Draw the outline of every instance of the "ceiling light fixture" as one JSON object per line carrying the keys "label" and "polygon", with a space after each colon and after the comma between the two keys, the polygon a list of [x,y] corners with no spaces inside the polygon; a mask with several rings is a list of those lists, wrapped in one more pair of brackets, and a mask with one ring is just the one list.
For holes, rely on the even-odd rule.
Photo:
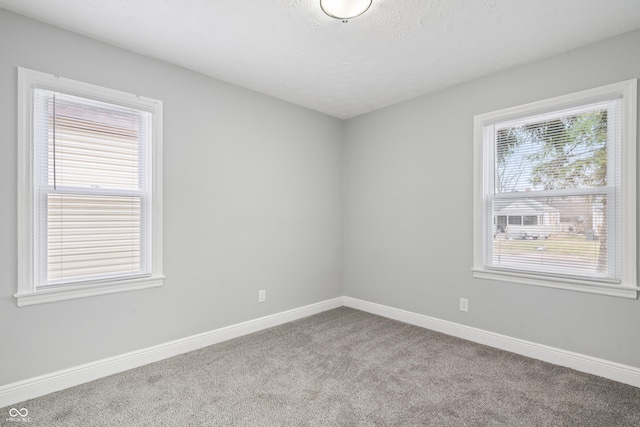
{"label": "ceiling light fixture", "polygon": [[347,22],[350,19],[359,16],[368,10],[372,3],[372,0],[320,0],[320,5],[323,11],[329,16],[334,18],[343,20],[343,22]]}

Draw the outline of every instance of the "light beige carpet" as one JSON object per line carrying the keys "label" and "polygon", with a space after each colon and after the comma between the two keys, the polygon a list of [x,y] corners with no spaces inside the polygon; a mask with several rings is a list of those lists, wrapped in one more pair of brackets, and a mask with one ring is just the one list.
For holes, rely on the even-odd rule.
{"label": "light beige carpet", "polygon": [[[28,408],[31,426],[420,426],[640,426],[640,389],[473,343],[356,310],[343,307],[270,329],[11,406]],[[10,408],[1,408],[0,422],[5,422]]]}

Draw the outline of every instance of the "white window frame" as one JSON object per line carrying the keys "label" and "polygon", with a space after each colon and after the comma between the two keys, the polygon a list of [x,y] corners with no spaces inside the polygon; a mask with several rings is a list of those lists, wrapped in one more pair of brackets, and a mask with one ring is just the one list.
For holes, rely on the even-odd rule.
{"label": "white window frame", "polygon": [[[637,233],[636,199],[637,93],[637,78],[626,81],[523,105],[474,116],[474,181],[473,222],[474,232],[473,247],[474,255],[473,276],[477,278],[569,290],[634,299],[638,298],[636,245]],[[522,118],[605,100],[614,97],[621,97],[622,144],[621,148],[622,164],[620,194],[622,199],[620,217],[620,223],[614,225],[620,230],[617,234],[621,239],[621,253],[622,271],[620,283],[612,283],[595,279],[590,279],[498,269],[485,265],[485,247],[487,215],[494,215],[487,208],[489,186],[486,169],[491,162],[487,162],[488,152],[484,132],[485,127],[500,122]]]}
{"label": "white window frame", "polygon": [[[18,306],[24,306],[162,286],[164,279],[162,268],[162,130],[162,117],[163,105],[160,101],[32,70],[18,67],[18,264],[18,283],[16,297]],[[85,98],[133,108],[151,113],[152,117],[151,178],[150,243],[147,248],[150,259],[150,274],[142,277],[127,277],[75,282],[67,284],[37,289],[35,281],[37,265],[36,246],[34,238],[38,224],[34,203],[34,155],[36,149],[34,139],[34,91],[36,87]]]}

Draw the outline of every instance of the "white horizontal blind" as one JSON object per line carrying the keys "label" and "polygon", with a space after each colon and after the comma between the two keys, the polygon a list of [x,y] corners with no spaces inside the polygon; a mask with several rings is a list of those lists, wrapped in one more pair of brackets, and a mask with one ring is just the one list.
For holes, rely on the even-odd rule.
{"label": "white horizontal blind", "polygon": [[35,184],[35,222],[39,225],[35,238],[35,256],[39,257],[36,287],[121,277],[143,276],[150,274],[149,244],[150,206],[150,179],[151,113],[131,108],[37,88],[34,93]]}
{"label": "white horizontal blind", "polygon": [[485,234],[485,267],[554,275],[562,275],[618,282],[621,274],[620,237],[616,224],[620,223],[621,141],[621,101],[617,99],[492,124],[484,127],[487,160]]}

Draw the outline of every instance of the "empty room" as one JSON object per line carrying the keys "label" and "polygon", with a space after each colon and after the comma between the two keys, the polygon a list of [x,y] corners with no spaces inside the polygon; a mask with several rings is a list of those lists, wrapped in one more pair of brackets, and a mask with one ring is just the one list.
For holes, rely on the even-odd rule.
{"label": "empty room", "polygon": [[640,426],[640,309],[638,275],[638,79],[640,75],[640,1],[634,0],[0,0],[0,194],[6,202],[0,204],[0,424],[50,426],[179,426],[184,425],[293,426],[516,425]]}

